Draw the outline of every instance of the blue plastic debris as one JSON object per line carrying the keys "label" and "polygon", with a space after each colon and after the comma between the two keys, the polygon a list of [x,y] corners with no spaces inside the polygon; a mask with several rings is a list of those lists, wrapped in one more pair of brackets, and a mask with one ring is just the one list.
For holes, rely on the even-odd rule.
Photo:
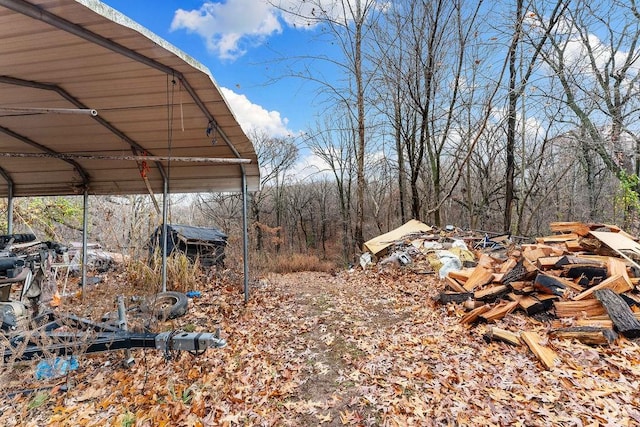
{"label": "blue plastic debris", "polygon": [[35,377],[38,379],[53,378],[65,375],[70,371],[78,369],[79,365],[75,356],[71,356],[67,358],[56,357],[55,359],[49,359],[41,360],[36,367]]}
{"label": "blue plastic debris", "polygon": [[199,291],[188,291],[187,293],[186,291],[186,296],[190,298],[197,298],[201,297],[201,292]]}

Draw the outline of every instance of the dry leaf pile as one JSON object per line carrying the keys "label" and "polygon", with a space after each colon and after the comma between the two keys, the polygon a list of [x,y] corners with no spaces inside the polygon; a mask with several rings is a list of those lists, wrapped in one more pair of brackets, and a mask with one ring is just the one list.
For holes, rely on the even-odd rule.
{"label": "dry leaf pile", "polygon": [[[253,287],[249,304],[245,305],[237,285],[221,284],[202,291],[202,297],[192,300],[188,314],[158,328],[192,328],[205,332],[220,324],[228,347],[195,357],[185,353],[168,362],[158,350],[135,350],[136,365],[129,369],[121,368],[122,352],[80,356],[80,367],[65,377],[46,382],[33,379],[33,363],[6,366],[0,400],[0,425],[15,425],[218,426],[385,425],[536,426],[640,425],[640,349],[636,341],[616,342],[607,347],[591,347],[578,342],[549,338],[548,343],[559,355],[563,363],[549,370],[541,369],[539,362],[529,351],[500,342],[486,343],[480,334],[472,333],[458,320],[465,314],[460,304],[442,305],[434,302],[445,285],[433,277],[401,269],[357,271],[337,274],[305,273],[269,277]],[[526,317],[510,313],[496,323],[506,329],[520,327],[543,334],[549,326]]]}

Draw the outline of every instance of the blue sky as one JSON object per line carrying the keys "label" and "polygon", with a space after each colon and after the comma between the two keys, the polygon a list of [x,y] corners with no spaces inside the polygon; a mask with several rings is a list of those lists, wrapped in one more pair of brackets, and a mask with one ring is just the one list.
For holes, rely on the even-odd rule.
{"label": "blue sky", "polygon": [[[220,1],[186,0],[157,1],[147,0],[101,0],[158,35],[208,67],[244,129],[255,127],[265,130],[274,136],[296,135],[314,121],[313,102],[314,93],[310,83],[294,78],[279,79],[274,83],[273,78],[283,76],[282,63],[274,60],[282,54],[291,55],[308,51],[312,31],[292,26],[283,15],[262,0],[228,0]],[[322,48],[315,43],[314,49]]]}

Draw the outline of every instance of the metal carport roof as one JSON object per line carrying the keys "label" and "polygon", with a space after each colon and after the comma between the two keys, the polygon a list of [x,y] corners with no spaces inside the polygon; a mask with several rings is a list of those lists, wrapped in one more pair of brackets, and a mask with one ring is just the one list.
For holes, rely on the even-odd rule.
{"label": "metal carport roof", "polygon": [[[207,69],[181,51],[113,9],[96,0],[0,0],[0,174],[9,185],[0,185],[0,196],[64,195],[89,193],[94,195],[143,193],[163,191],[163,176],[168,178],[169,192],[241,191],[244,169],[248,192],[259,188],[259,170],[254,147],[242,130]],[[60,114],[64,109],[95,109],[98,114]],[[54,110],[58,114],[44,113],[30,109]]]}

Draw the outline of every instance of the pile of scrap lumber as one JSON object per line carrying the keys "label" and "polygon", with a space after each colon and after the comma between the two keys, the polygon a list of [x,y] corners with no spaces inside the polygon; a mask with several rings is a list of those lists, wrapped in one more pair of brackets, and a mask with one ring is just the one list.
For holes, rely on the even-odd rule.
{"label": "pile of scrap lumber", "polygon": [[[449,273],[446,279],[446,290],[439,295],[442,303],[461,303],[468,311],[461,319],[461,323],[470,324],[481,321],[492,323],[515,311],[520,311],[528,315],[542,314],[548,318],[563,319],[554,323],[556,327],[549,333],[556,338],[576,339],[591,345],[606,345],[616,340],[621,335],[628,339],[640,338],[640,298],[636,292],[640,278],[640,245],[635,238],[615,226],[574,222],[558,222],[550,224],[553,235],[537,238],[535,243],[512,247],[502,253],[479,252],[477,266]],[[534,332],[520,331],[514,332],[494,327],[489,329],[484,338],[504,341],[515,345],[526,344],[546,367],[554,366],[558,357],[553,350],[541,344],[545,339]]]}

